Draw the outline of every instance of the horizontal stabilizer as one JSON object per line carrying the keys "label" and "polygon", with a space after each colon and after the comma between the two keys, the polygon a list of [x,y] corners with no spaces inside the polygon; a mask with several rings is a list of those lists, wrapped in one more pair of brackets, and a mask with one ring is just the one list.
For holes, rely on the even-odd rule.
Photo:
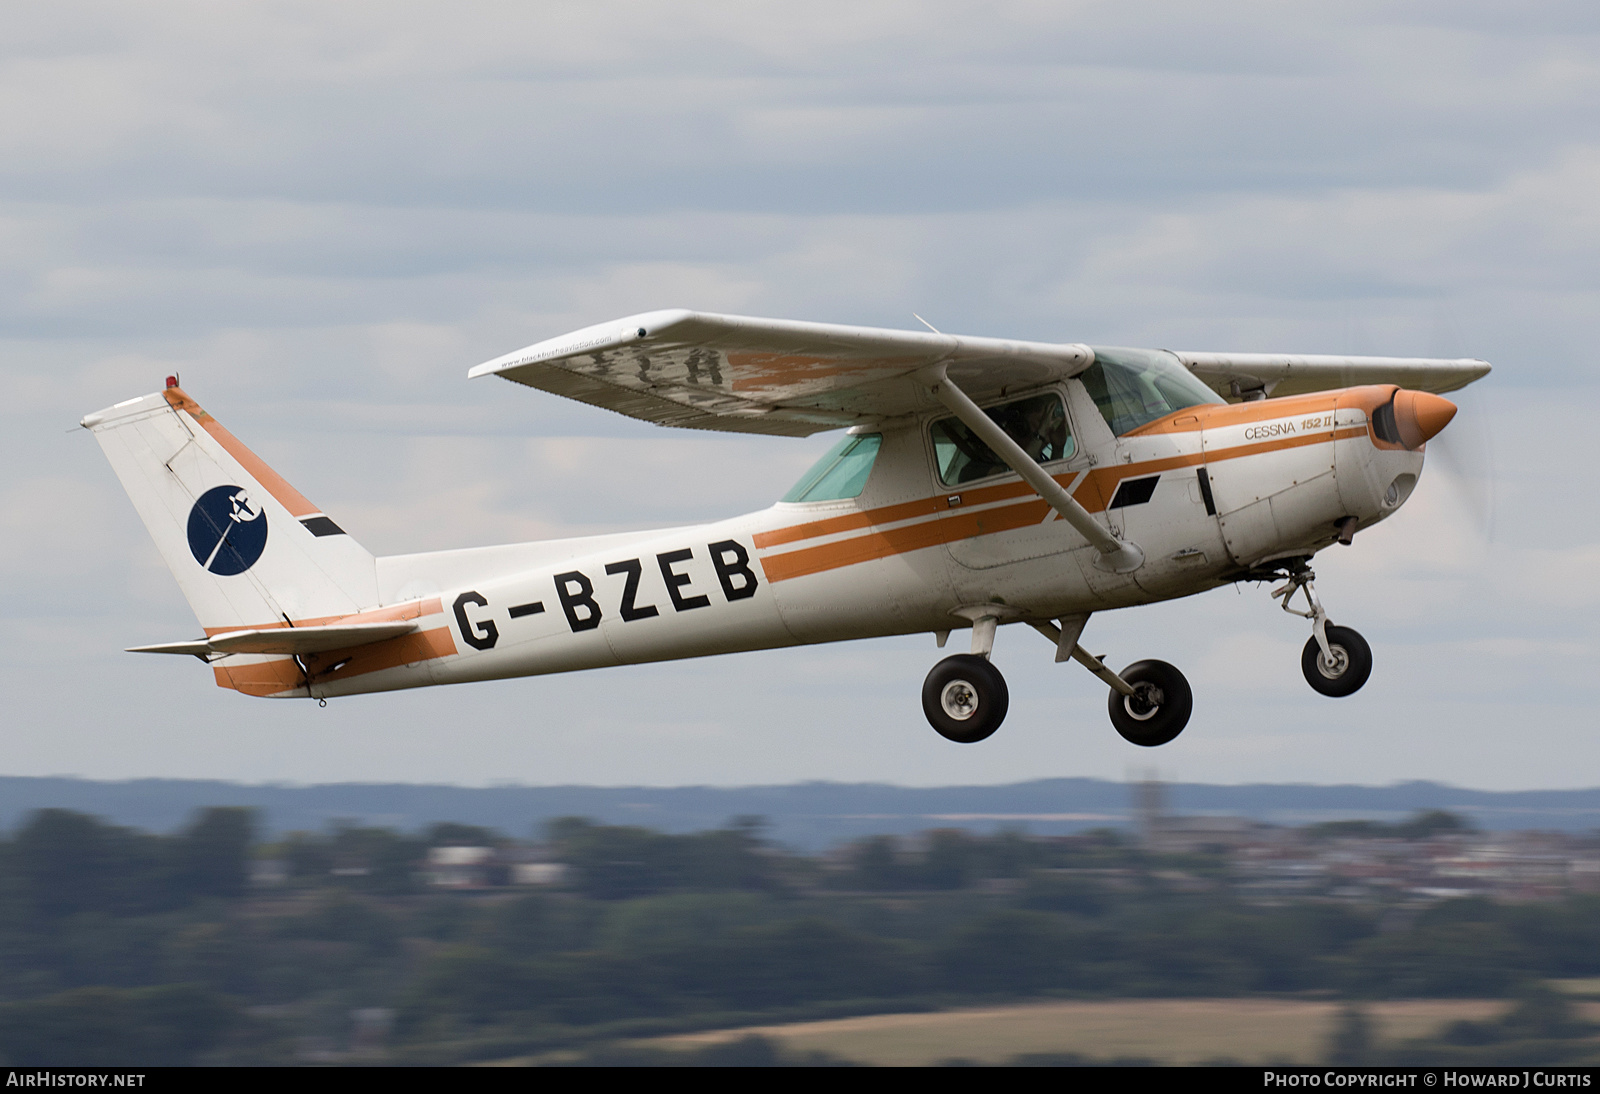
{"label": "horizontal stabilizer", "polygon": [[159,644],[127,648],[124,652],[139,652],[192,655],[204,659],[215,652],[205,639],[199,640]]}
{"label": "horizontal stabilizer", "polygon": [[217,634],[207,639],[128,648],[128,652],[186,654],[204,658],[209,655],[226,654],[271,654],[286,655],[309,654],[365,645],[404,635],[418,629],[414,620],[400,621],[236,630]]}

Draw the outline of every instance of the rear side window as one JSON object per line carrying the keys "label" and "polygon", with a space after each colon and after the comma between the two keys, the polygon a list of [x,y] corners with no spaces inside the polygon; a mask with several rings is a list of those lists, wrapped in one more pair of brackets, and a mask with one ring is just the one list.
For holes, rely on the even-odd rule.
{"label": "rear side window", "polygon": [[[1062,400],[1055,394],[1045,394],[985,409],[985,413],[1039,464],[1067,459],[1075,453],[1075,443],[1068,424]],[[1009,472],[1010,468],[958,419],[953,417],[936,420],[930,428],[940,480],[946,485],[955,485]]]}
{"label": "rear side window", "polygon": [[842,500],[858,497],[863,490],[879,452],[883,435],[873,433],[845,436],[807,472],[780,501],[790,503]]}

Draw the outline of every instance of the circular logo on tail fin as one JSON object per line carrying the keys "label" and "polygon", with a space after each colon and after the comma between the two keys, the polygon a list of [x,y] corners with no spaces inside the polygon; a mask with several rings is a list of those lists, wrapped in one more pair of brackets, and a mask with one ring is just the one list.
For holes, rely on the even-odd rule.
{"label": "circular logo on tail fin", "polygon": [[207,571],[220,576],[236,575],[249,569],[262,555],[267,539],[267,518],[263,508],[251,498],[245,488],[229,485],[209,489],[196,501],[189,514],[187,530],[189,546],[196,561]]}

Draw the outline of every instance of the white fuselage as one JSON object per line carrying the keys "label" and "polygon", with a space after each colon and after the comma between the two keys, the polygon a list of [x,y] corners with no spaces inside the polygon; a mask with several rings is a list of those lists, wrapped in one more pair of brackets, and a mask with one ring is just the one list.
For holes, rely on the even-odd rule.
{"label": "white fuselage", "polygon": [[[1335,541],[1338,522],[1353,515],[1364,528],[1403,504],[1421,469],[1422,453],[1379,443],[1368,426],[1370,412],[1393,388],[1359,388],[1253,403],[1194,407],[1115,438],[1080,384],[1071,379],[1050,389],[1064,394],[1077,446],[1071,458],[1044,466],[1094,517],[1143,551],[1145,564],[1130,574],[1097,567],[1098,553],[1013,473],[946,487],[935,472],[927,413],[858,430],[882,434],[881,450],[860,495],[847,500],[785,505],[711,524],[598,537],[377,559],[379,607],[349,620],[416,619],[420,630],[406,638],[303,658],[312,696],[325,696],[559,672],[738,651],[964,627],[973,606],[1002,605],[1011,619],[1041,620],[1185,596],[1224,584],[1274,559],[1304,558]],[[281,658],[236,655],[214,665],[220,684],[256,694],[306,696],[301,668]]]}

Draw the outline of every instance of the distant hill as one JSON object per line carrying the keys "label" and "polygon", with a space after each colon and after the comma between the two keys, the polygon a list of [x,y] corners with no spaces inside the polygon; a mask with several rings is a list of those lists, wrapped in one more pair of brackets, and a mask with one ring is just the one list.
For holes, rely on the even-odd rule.
{"label": "distant hill", "polygon": [[[528,837],[550,818],[574,815],[677,832],[715,828],[740,815],[765,817],[771,837],[806,851],[867,834],[908,833],[935,827],[963,827],[986,831],[1015,826],[1037,834],[1063,834],[1098,827],[1123,827],[1134,822],[1133,786],[1124,783],[1084,778],[1047,779],[1000,786],[910,788],[881,784],[810,783],[759,787],[600,788],[579,786],[466,788],[441,785],[340,783],[308,786],[252,785],[206,780],[144,779],[111,782],[59,777],[0,777],[0,827],[15,828],[31,810],[54,807],[91,813],[116,823],[162,833],[179,827],[198,807],[235,804],[257,809],[268,833],[318,829],[340,821],[413,831],[441,820],[491,827],[512,836]],[[1396,820],[1422,809],[1444,809],[1464,815],[1486,830],[1536,828],[1576,831],[1600,828],[1600,789],[1484,792],[1419,781],[1384,787],[1263,784],[1232,786],[1179,783],[1164,786],[1168,813],[1234,815],[1285,826],[1346,819]]]}

